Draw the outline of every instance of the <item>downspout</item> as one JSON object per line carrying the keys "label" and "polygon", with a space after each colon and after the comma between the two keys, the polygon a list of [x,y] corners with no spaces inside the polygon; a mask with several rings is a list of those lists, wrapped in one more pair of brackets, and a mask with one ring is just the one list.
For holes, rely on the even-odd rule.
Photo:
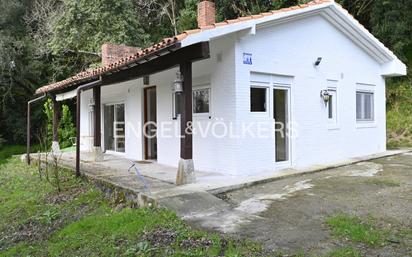
{"label": "downspout", "polygon": [[46,97],[46,94],[45,94],[41,96],[32,100],[28,101],[27,106],[27,139],[26,144],[27,142],[26,156],[26,160],[28,165],[30,165],[31,162],[30,157],[30,138],[31,140],[30,125],[31,110],[30,106],[32,102],[33,103],[42,99]]}
{"label": "downspout", "polygon": [[81,96],[81,92],[87,90],[91,89],[97,86],[101,86],[102,82],[102,80],[100,76],[99,80],[88,83],[78,87],[76,91],[77,95],[76,112],[76,176],[80,176],[81,175],[80,170],[80,124]]}

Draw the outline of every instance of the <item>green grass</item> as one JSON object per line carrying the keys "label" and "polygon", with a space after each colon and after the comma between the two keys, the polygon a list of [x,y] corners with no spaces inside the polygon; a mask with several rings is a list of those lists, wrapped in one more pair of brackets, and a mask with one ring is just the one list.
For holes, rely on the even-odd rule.
{"label": "green grass", "polygon": [[396,181],[389,179],[383,179],[375,178],[373,179],[369,179],[365,180],[365,181],[366,184],[370,184],[379,186],[394,187],[399,187],[400,185],[401,184],[397,181]]}
{"label": "green grass", "polygon": [[76,151],[76,147],[74,146],[70,146],[72,147],[68,147],[60,150],[62,151],[60,152],[72,152]]}
{"label": "green grass", "polygon": [[325,257],[362,257],[362,255],[357,249],[350,247],[347,247],[335,250],[334,250],[327,254]]}
{"label": "green grass", "polygon": [[329,226],[335,236],[347,238],[354,242],[358,242],[367,244],[372,246],[377,245],[383,242],[385,235],[385,231],[377,229],[373,226],[367,222],[363,222],[360,218],[351,216],[344,214],[338,214],[327,219],[326,222]]}
{"label": "green grass", "polygon": [[172,212],[164,209],[150,208],[135,209],[125,208],[117,211],[116,204],[108,201],[101,192],[85,181],[77,179],[70,173],[62,170],[62,182],[63,190],[60,194],[50,183],[40,179],[35,166],[29,167],[15,159],[8,159],[0,168],[0,256],[153,256],[256,256],[262,251],[260,246],[254,242],[234,240],[221,235],[192,229],[181,220]]}

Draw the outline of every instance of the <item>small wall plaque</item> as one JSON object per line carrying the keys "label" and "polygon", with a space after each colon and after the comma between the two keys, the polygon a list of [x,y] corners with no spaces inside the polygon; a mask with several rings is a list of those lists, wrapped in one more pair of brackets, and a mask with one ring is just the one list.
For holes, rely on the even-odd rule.
{"label": "small wall plaque", "polygon": [[252,54],[250,53],[243,53],[243,64],[250,65],[252,65]]}

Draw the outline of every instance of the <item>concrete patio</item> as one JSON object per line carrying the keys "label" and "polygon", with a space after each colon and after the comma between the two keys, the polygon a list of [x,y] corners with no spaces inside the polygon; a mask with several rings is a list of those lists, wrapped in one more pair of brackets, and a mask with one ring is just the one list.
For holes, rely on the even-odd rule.
{"label": "concrete patio", "polygon": [[[168,199],[179,196],[198,193],[202,195],[207,194],[211,196],[257,184],[271,181],[290,176],[310,173],[364,161],[398,154],[407,152],[410,150],[394,150],[379,154],[348,160],[344,162],[321,166],[315,166],[305,169],[288,169],[278,170],[257,176],[230,176],[216,173],[196,171],[196,182],[194,183],[176,187],[175,182],[177,169],[174,167],[163,165],[150,161],[136,161],[136,166],[143,178],[139,177],[136,173],[134,169],[128,170],[134,161],[130,160],[117,155],[105,154],[102,162],[92,162],[92,155],[87,153],[81,153],[81,172],[85,175],[94,179],[104,181],[116,187],[132,191],[138,195],[142,195],[156,202],[162,202],[161,199]],[[75,170],[75,152],[66,152],[61,154],[60,162],[62,166]]]}

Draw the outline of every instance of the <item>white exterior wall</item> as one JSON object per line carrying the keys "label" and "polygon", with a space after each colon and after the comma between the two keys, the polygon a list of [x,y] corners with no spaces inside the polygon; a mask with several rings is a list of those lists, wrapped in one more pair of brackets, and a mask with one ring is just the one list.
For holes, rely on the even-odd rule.
{"label": "white exterior wall", "polygon": [[[210,59],[193,63],[193,87],[210,84],[211,91],[210,108],[210,117],[194,115],[195,129],[199,124],[204,126],[208,121],[222,121],[227,124],[234,123],[234,135],[241,135],[243,123],[262,122],[269,126],[273,124],[273,105],[268,106],[268,114],[250,113],[250,87],[251,73],[259,74],[254,76],[266,80],[291,83],[291,122],[297,126],[299,136],[291,141],[291,165],[295,167],[303,167],[316,164],[324,164],[385,151],[386,146],[385,93],[385,80],[380,76],[381,66],[348,38],[320,16],[315,16],[306,19],[258,29],[255,35],[247,35],[243,32],[215,39],[210,42]],[[249,136],[241,138],[215,138],[210,135],[205,138],[195,133],[193,140],[195,169],[237,175],[255,174],[278,169],[275,165],[275,138],[265,138],[259,139]],[[169,136],[163,137],[157,136],[158,163],[177,167],[180,156],[180,119],[172,120],[172,97],[171,84],[178,68],[150,75],[150,86],[157,86],[157,113],[158,131]],[[102,87],[102,104],[116,102],[125,102],[126,134],[126,153],[122,156],[137,160],[143,159],[142,125],[143,121],[143,85],[142,78],[128,82]],[[357,83],[372,84],[375,95],[375,122],[366,126],[359,126],[356,121],[356,93]],[[320,96],[320,91],[327,88],[327,80],[337,80],[338,108],[337,126],[330,126],[327,117],[327,110]],[[89,91],[82,94],[81,141],[81,149],[85,151],[91,150],[92,140],[89,134],[88,103],[92,95]],[[253,65],[243,65],[243,53],[252,53]],[[324,58],[319,67],[315,68],[313,64],[318,57]],[[269,104],[273,102],[272,90],[269,90]],[[219,129],[217,125],[215,130],[219,135]]]}
{"label": "white exterior wall", "polygon": [[[235,71],[234,67],[235,53],[235,37],[227,37],[210,42],[211,58],[206,60],[195,62],[193,66],[193,88],[195,89],[199,86],[210,86],[211,94],[210,115],[193,115],[193,120],[195,124],[195,130],[199,126],[206,127],[207,122],[216,120],[231,121],[235,120]],[[139,160],[144,159],[142,134],[143,114],[143,87],[142,78],[122,83],[102,87],[102,146],[104,146],[104,125],[103,104],[125,102],[126,137],[125,154],[118,154],[130,159]],[[158,163],[177,167],[180,156],[180,119],[173,120],[172,109],[172,95],[171,84],[175,80],[178,67],[150,76],[150,86],[156,86],[157,100],[157,110],[158,136],[157,141]],[[194,164],[196,170],[220,172],[234,171],[236,167],[235,153],[237,146],[237,140],[228,138],[214,138],[209,134],[205,138],[196,133],[193,137]],[[88,134],[89,128],[89,109],[88,104],[92,95],[92,90],[82,93],[82,104],[81,117],[82,121],[81,132],[81,139],[82,151],[91,151],[93,144],[92,136]]]}
{"label": "white exterior wall", "polygon": [[[237,92],[236,96],[238,120],[249,120],[266,119],[272,122],[273,112],[270,106],[269,116],[257,118],[256,114],[250,113],[250,72],[257,72],[285,76],[290,76],[292,82],[291,89],[291,112],[292,122],[298,130],[298,137],[291,140],[291,153],[292,167],[302,167],[317,164],[324,164],[385,151],[386,146],[385,87],[384,79],[380,76],[381,66],[332,25],[320,16],[316,16],[275,26],[258,29],[255,35],[239,38],[236,48]],[[250,137],[239,141],[238,160],[239,173],[246,173],[251,174],[275,168],[274,152],[276,147],[273,141],[255,140]],[[375,122],[362,127],[356,121],[356,91],[357,83],[374,84],[373,89],[375,93]],[[328,79],[337,80],[338,107],[337,112],[338,126],[330,126],[327,117],[327,109],[320,97],[320,91],[327,88]],[[252,53],[253,65],[243,65],[243,53]],[[315,68],[313,64],[318,57],[324,58],[319,67]]]}

